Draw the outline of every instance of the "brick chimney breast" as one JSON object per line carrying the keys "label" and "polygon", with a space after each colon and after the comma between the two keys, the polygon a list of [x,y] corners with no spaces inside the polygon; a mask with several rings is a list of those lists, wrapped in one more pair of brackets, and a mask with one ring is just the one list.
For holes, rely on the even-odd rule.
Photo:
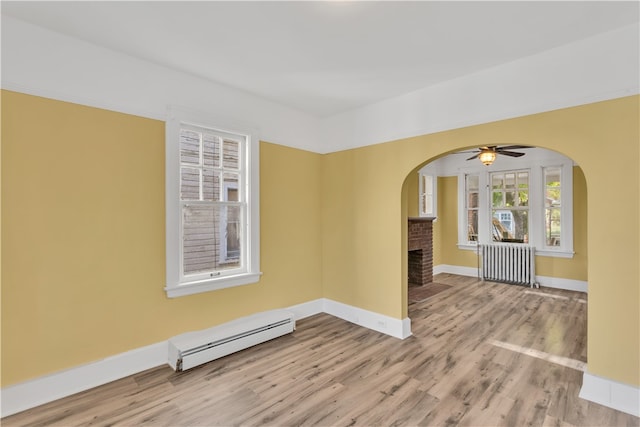
{"label": "brick chimney breast", "polygon": [[408,284],[421,286],[433,282],[433,242],[432,229],[433,218],[419,218],[411,217],[408,221]]}

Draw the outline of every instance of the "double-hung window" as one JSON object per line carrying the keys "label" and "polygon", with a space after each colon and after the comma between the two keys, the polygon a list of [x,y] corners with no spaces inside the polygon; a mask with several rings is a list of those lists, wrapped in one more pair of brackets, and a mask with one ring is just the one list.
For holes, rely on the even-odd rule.
{"label": "double-hung window", "polygon": [[470,242],[478,242],[478,237],[479,199],[479,176],[474,174],[467,174],[465,177],[465,212],[467,241]]}
{"label": "double-hung window", "polygon": [[419,217],[430,217],[435,219],[437,215],[437,176],[426,168],[419,171]]}
{"label": "double-hung window", "polygon": [[562,240],[562,205],[561,201],[562,185],[562,167],[545,167],[543,170],[545,195],[545,199],[544,222],[545,222],[544,233],[545,246],[550,247],[560,247]]}
{"label": "double-hung window", "polygon": [[564,257],[573,257],[573,210],[572,206],[573,188],[573,165],[569,160],[557,162],[556,157],[546,163],[543,157],[540,164],[529,163],[527,168],[502,170],[493,167],[489,170],[481,169],[459,170],[459,204],[458,223],[459,247],[463,249],[474,249],[478,243],[521,243],[535,246],[537,255]]}
{"label": "double-hung window", "polygon": [[166,158],[167,252],[167,285],[165,289],[170,297],[185,295],[256,282],[260,274],[258,270],[257,169],[257,146],[248,133],[223,130],[178,119],[171,119],[167,124]]}
{"label": "double-hung window", "polygon": [[501,242],[528,243],[529,237],[529,172],[525,170],[516,171],[496,172],[490,174],[491,190],[491,215],[492,219],[491,232],[493,241]]}

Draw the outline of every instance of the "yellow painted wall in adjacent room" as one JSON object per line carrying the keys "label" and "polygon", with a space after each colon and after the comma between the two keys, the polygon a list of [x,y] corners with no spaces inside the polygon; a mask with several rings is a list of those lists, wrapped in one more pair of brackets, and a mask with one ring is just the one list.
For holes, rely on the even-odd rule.
{"label": "yellow painted wall in adjacent room", "polygon": [[[508,141],[555,150],[576,161],[584,174],[588,190],[587,213],[589,300],[588,365],[589,373],[633,385],[640,385],[640,330],[639,211],[640,182],[638,169],[639,147],[639,96],[623,98],[390,142],[326,155],[323,165],[323,238],[324,297],[398,318],[406,318],[407,310],[401,296],[406,290],[406,269],[403,265],[406,249],[406,227],[402,226],[408,212],[405,178],[418,166],[444,153],[474,146],[490,145],[496,141]],[[448,264],[450,245],[442,252],[442,262]],[[575,244],[584,245],[586,240]],[[626,183],[619,186],[611,183]]]}
{"label": "yellow painted wall in adjacent room", "polygon": [[164,122],[7,91],[2,91],[2,387],[162,341],[183,332],[205,328],[254,312],[303,303],[321,297],[320,177],[322,155],[261,143],[261,281],[254,284],[168,300],[165,290]]}

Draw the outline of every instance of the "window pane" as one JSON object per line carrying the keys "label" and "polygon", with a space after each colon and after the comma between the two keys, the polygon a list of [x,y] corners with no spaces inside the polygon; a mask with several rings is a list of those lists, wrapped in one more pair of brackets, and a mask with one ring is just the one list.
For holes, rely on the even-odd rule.
{"label": "window pane", "polygon": [[468,241],[477,241],[478,219],[478,210],[469,210],[467,215],[468,221]]}
{"label": "window pane", "polygon": [[561,167],[544,167],[545,191],[545,237],[547,246],[560,246],[561,242]]}
{"label": "window pane", "polygon": [[227,265],[239,266],[240,246],[240,221],[241,211],[239,206],[227,206],[226,239],[226,261]]}
{"label": "window pane", "polygon": [[516,204],[516,192],[514,191],[506,191],[505,194],[505,202],[504,206],[509,207],[515,206]]}
{"label": "window pane", "polygon": [[503,188],[503,174],[495,173],[496,174],[492,174],[491,183],[492,181],[492,189],[497,190],[499,190]]}
{"label": "window pane", "polygon": [[239,169],[239,144],[237,141],[229,140],[223,140],[223,167],[228,168]]}
{"label": "window pane", "polygon": [[426,214],[435,215],[433,204],[433,196],[429,194],[425,194],[424,197],[424,213]]}
{"label": "window pane", "polygon": [[478,208],[478,194],[477,192],[473,192],[468,194],[468,203],[467,207],[470,208]]}
{"label": "window pane", "polygon": [[476,242],[478,239],[478,218],[479,196],[479,175],[466,175],[466,180],[467,226],[467,242]]}
{"label": "window pane", "polygon": [[196,165],[200,163],[200,133],[188,130],[181,129],[180,134],[180,162],[186,164],[192,164]]}
{"label": "window pane", "polygon": [[561,194],[560,177],[560,168],[544,168],[545,180],[545,194],[546,198],[545,203],[546,206],[560,206]]}
{"label": "window pane", "polygon": [[561,167],[544,167],[545,181],[547,186],[559,186],[561,179]]}
{"label": "window pane", "polygon": [[240,226],[241,210],[239,206],[195,205],[183,207],[183,271],[185,275],[207,272],[213,272],[240,267],[239,257],[240,251]]}
{"label": "window pane", "polygon": [[193,168],[181,167],[181,173],[180,196],[181,200],[191,200],[195,201],[200,200],[200,186],[199,169]]}
{"label": "window pane", "polygon": [[518,188],[522,190],[527,189],[528,189],[529,175],[529,173],[525,171],[520,171],[522,172],[518,172]]}
{"label": "window pane", "polygon": [[528,206],[528,191],[523,190],[519,190],[521,191],[518,191],[518,206]]}
{"label": "window pane", "polygon": [[560,206],[561,202],[561,197],[560,188],[547,187],[546,191],[545,196],[545,204],[547,207],[554,206]]}
{"label": "window pane", "polygon": [[203,162],[204,166],[219,167],[220,165],[220,140],[217,136],[209,134],[203,134]]}
{"label": "window pane", "polygon": [[529,231],[528,228],[528,210],[507,209],[501,210],[492,210],[492,237],[494,241],[522,243],[527,243]]}
{"label": "window pane", "polygon": [[225,194],[223,200],[226,201],[239,201],[239,195],[238,190],[239,178],[238,174],[230,173],[224,173],[223,177],[224,181],[223,185],[225,190]]}
{"label": "window pane", "polygon": [[502,192],[503,191],[493,191],[492,195],[492,199],[493,207],[503,207],[504,205],[504,196]]}
{"label": "window pane", "polygon": [[515,173],[505,173],[504,184],[506,189],[515,189],[516,187],[516,180]]}
{"label": "window pane", "polygon": [[220,184],[219,171],[212,169],[203,169],[203,200],[210,201],[220,201]]}
{"label": "window pane", "polygon": [[184,206],[183,211],[183,267],[185,275],[206,271],[210,271],[216,269],[216,264],[219,242],[219,232],[216,226],[216,222],[219,217],[217,210],[212,206]]}
{"label": "window pane", "polygon": [[423,189],[425,194],[433,194],[433,176],[429,175],[422,175],[423,179]]}
{"label": "window pane", "polygon": [[479,188],[479,177],[476,175],[468,175],[466,176],[467,190],[470,191],[477,191]]}
{"label": "window pane", "polygon": [[561,213],[560,209],[553,208],[551,209],[545,209],[545,213],[546,227],[545,226],[546,244],[548,246],[560,246],[561,241],[560,237],[561,225]]}

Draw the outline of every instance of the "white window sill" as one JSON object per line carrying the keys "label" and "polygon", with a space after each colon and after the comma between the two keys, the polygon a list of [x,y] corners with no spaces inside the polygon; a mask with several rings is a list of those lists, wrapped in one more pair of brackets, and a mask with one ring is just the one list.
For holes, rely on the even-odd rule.
{"label": "white window sill", "polygon": [[[549,250],[547,249],[543,250],[539,250],[537,248],[535,254],[538,256],[550,257],[563,258],[573,258],[575,253],[573,251],[555,250]],[[467,250],[476,251],[477,249],[477,244],[462,243],[458,243],[457,247],[462,250]]]}
{"label": "white window sill", "polygon": [[575,253],[572,251],[550,250],[537,250],[536,248],[536,255],[549,257],[566,258],[573,258],[573,257]]}
{"label": "white window sill", "polygon": [[477,249],[477,244],[463,243],[458,243],[457,245],[458,249],[465,250],[471,250],[476,251]]}
{"label": "white window sill", "polygon": [[184,283],[172,286],[164,287],[168,297],[172,298],[206,292],[237,286],[250,284],[258,282],[262,273],[258,272],[259,273],[246,273],[225,277],[219,277],[200,281]]}

